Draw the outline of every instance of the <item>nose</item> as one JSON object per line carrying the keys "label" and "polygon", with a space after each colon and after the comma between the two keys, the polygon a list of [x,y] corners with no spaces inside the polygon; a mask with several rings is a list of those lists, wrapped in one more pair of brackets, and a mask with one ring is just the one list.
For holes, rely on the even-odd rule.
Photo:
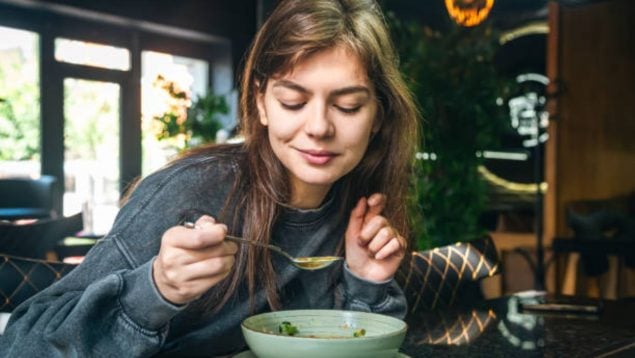
{"label": "nose", "polygon": [[328,115],[328,105],[324,104],[316,104],[311,112],[307,114],[307,118],[305,122],[305,131],[308,136],[315,138],[326,138],[332,136],[334,133],[334,126]]}

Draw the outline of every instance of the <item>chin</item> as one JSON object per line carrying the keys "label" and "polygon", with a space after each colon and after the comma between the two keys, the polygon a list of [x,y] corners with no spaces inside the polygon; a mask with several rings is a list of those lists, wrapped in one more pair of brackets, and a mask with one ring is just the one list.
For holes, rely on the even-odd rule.
{"label": "chin", "polygon": [[300,177],[299,179],[305,183],[310,185],[321,186],[329,186],[334,184],[339,178],[334,178],[336,179],[330,178],[325,178],[323,179],[314,177],[310,178],[306,178]]}
{"label": "chin", "polygon": [[306,184],[323,186],[332,185],[344,175],[335,175],[328,173],[316,173],[312,171],[308,171],[296,176],[296,177]]}

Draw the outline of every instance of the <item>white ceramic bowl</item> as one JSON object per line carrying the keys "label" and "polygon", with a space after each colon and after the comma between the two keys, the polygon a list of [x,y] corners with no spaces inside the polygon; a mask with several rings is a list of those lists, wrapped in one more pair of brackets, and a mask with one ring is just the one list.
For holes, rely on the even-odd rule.
{"label": "white ceramic bowl", "polygon": [[[260,314],[247,318],[242,324],[242,330],[251,352],[259,358],[315,358],[319,357],[346,358],[392,358],[398,355],[398,350],[404,340],[408,325],[404,321],[388,316],[371,313],[336,310],[289,310]],[[288,322],[298,329],[294,336],[279,334],[279,326],[284,322]],[[365,333],[362,337],[355,337],[354,332],[364,329]]]}

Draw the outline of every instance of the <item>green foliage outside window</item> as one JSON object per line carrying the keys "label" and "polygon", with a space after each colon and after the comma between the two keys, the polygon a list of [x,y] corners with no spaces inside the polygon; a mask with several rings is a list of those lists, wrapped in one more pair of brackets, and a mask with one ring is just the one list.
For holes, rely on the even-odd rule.
{"label": "green foliage outside window", "polygon": [[229,106],[224,96],[215,94],[210,90],[208,94],[191,101],[190,96],[186,91],[179,88],[174,82],[168,81],[159,75],[155,81],[155,85],[165,90],[170,95],[170,109],[161,115],[153,118],[160,123],[160,129],[156,136],[160,140],[172,140],[180,138],[179,149],[184,149],[215,141],[217,131],[223,128],[218,115],[229,114]]}
{"label": "green foliage outside window", "polygon": [[10,76],[11,73],[18,74],[23,72],[23,64],[21,59],[17,57],[7,56],[0,63],[0,161],[39,160],[39,89],[37,81],[19,76]]}

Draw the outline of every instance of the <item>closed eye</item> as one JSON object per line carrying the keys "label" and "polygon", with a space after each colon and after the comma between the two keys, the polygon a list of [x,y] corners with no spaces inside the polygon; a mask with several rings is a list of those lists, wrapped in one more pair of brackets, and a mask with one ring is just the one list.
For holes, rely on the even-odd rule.
{"label": "closed eye", "polygon": [[343,113],[348,114],[353,114],[357,112],[361,109],[362,106],[348,107],[344,107],[335,105],[336,108]]}
{"label": "closed eye", "polygon": [[296,111],[302,109],[306,103],[304,102],[296,104],[289,104],[282,102],[280,102],[281,106],[286,109],[289,110]]}

